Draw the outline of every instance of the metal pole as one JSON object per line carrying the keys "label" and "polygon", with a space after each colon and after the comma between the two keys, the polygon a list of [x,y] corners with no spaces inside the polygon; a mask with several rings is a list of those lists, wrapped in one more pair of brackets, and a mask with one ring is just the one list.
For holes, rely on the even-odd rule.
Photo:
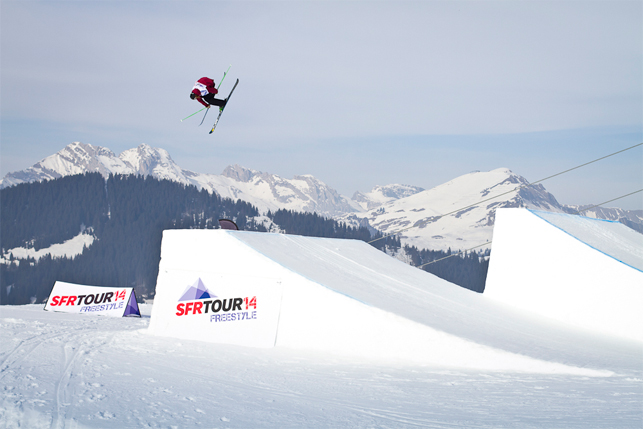
{"label": "metal pole", "polygon": [[231,67],[231,64],[224,74],[222,79],[218,87],[217,88],[217,89],[220,88],[221,85],[227,74]]}

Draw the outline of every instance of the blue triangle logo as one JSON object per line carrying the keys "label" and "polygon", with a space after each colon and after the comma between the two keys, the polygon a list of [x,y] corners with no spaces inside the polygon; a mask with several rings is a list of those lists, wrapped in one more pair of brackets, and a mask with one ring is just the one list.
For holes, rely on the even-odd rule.
{"label": "blue triangle logo", "polygon": [[141,317],[140,312],[137,304],[136,297],[134,290],[132,290],[128,304],[123,315],[123,317],[132,316],[136,316]]}
{"label": "blue triangle logo", "polygon": [[178,301],[187,301],[203,299],[212,298],[216,298],[216,295],[215,295],[209,291],[200,278],[193,284],[187,287]]}

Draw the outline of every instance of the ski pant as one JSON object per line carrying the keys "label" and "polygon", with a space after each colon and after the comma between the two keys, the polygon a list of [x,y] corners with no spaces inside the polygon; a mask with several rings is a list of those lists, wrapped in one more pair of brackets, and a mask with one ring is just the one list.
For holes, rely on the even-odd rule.
{"label": "ski pant", "polygon": [[217,99],[215,98],[214,94],[208,94],[203,97],[203,98],[206,102],[212,105],[218,106],[221,107],[225,105],[225,100]]}

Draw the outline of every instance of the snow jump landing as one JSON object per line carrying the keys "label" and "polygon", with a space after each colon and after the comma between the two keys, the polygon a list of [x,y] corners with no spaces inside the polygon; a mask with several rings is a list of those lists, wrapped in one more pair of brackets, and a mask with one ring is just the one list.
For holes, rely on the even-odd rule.
{"label": "snow jump landing", "polygon": [[490,298],[536,315],[606,335],[617,336],[643,341],[643,239],[643,235],[617,222],[565,214],[512,208],[497,210],[489,270],[484,295]]}
{"label": "snow jump landing", "polygon": [[[639,352],[628,344],[610,344],[609,353],[596,339],[522,316],[511,309],[396,260],[361,241],[304,237],[291,235],[220,230],[169,230],[164,232],[155,300],[148,332],[155,335],[256,347],[280,347],[310,350],[358,358],[477,369],[594,375],[605,375],[630,361],[627,357]],[[609,370],[603,370],[606,361],[612,362]]]}

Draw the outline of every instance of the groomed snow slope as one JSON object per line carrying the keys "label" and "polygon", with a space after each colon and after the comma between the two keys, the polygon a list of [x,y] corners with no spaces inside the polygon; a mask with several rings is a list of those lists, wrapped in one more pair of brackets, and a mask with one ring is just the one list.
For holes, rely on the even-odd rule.
{"label": "groomed snow slope", "polygon": [[287,235],[217,230],[164,231],[157,292],[149,333],[196,340],[195,330],[174,330],[175,310],[179,297],[199,277],[215,292],[218,284],[234,282],[245,276],[258,279],[278,279],[282,295],[275,345],[279,347],[310,350],[370,360],[490,370],[597,375],[608,375],[637,359],[638,349],[633,345],[547,323],[522,315],[503,305],[400,262],[360,241],[316,238]]}
{"label": "groomed snow slope", "polygon": [[20,428],[115,428],[335,428],[358,429],[389,428],[407,429],[426,428],[539,428],[591,429],[606,428],[640,428],[643,421],[643,402],[641,360],[640,354],[630,361],[631,367],[608,377],[449,369],[437,366],[379,363],[281,347],[262,349],[146,335],[152,305],[142,304],[142,318],[113,318],[42,311],[42,305],[0,306],[0,427],[9,429]]}
{"label": "groomed snow slope", "polygon": [[536,315],[548,317],[555,321],[580,327],[596,332],[643,341],[643,240],[643,236],[620,223],[564,214],[520,209],[502,209],[497,211],[489,270],[484,295],[490,298]]}

